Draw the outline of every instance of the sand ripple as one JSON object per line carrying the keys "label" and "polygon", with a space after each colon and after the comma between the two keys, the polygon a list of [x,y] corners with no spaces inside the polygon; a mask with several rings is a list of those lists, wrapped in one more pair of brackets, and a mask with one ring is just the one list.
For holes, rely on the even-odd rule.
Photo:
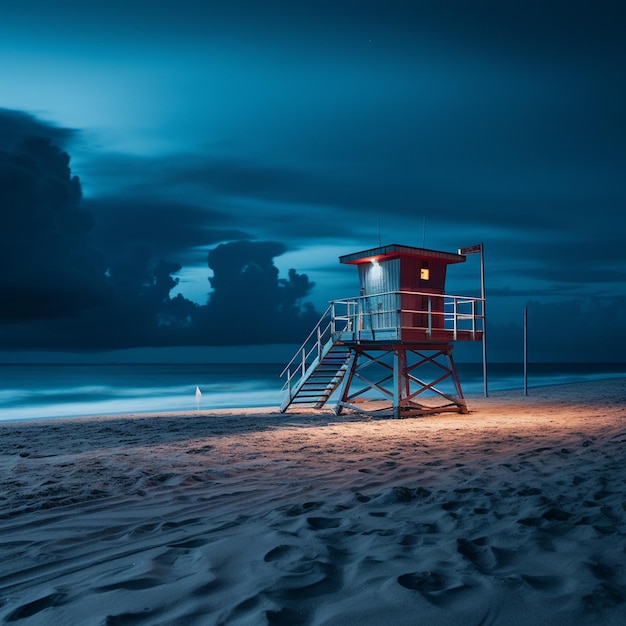
{"label": "sand ripple", "polygon": [[495,394],[491,399],[470,398],[471,413],[401,420],[369,419],[312,412],[283,416],[269,411],[229,411],[32,423],[18,422],[0,425],[0,553],[0,618],[6,623],[53,625],[86,624],[216,625],[221,624],[321,625],[440,624],[623,624],[626,613],[626,389],[622,380],[540,389],[527,399],[515,394]]}

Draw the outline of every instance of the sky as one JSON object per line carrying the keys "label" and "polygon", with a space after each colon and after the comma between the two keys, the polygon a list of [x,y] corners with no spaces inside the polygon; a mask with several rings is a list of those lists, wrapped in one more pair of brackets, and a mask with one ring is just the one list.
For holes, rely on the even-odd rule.
{"label": "sky", "polygon": [[[0,294],[0,361],[24,360],[37,355],[124,354],[134,358],[162,349],[185,360],[185,350],[203,348],[216,360],[247,352],[259,359],[285,353],[305,338],[330,300],[359,295],[356,269],[339,263],[339,256],[390,243],[448,251],[483,242],[490,360],[521,360],[523,310],[528,309],[529,359],[539,361],[626,361],[626,237],[624,233],[626,189],[626,37],[626,6],[621,2],[437,2],[357,1],[336,2],[153,0],[149,2],[0,0]],[[479,296],[479,262],[474,255],[448,271],[448,292]],[[481,360],[480,346],[460,346],[463,360]]]}

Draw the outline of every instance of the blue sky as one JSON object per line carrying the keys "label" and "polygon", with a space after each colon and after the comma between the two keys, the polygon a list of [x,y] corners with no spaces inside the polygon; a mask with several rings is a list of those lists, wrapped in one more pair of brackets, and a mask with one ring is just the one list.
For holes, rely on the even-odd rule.
{"label": "blue sky", "polygon": [[[0,143],[5,171],[0,210],[4,217],[5,304],[0,316],[0,347],[9,355],[21,350],[59,352],[233,343],[294,343],[329,300],[357,294],[356,271],[338,263],[338,256],[378,245],[378,241],[452,251],[481,241],[485,244],[491,357],[511,361],[520,355],[522,308],[529,306],[532,354],[539,360],[625,360],[615,349],[626,341],[626,248],[623,235],[626,151],[626,87],[623,79],[625,10],[619,2],[341,2],[91,2],[3,2],[0,29]],[[258,308],[276,313],[239,335],[234,325],[248,322],[231,315],[206,254],[221,245],[220,254],[234,267],[258,267],[257,279],[239,286],[266,285],[257,291]],[[38,243],[50,224],[25,199],[33,188],[42,194],[55,193],[41,181],[66,152],[71,158],[62,182],[69,190],[76,175],[81,199],[67,200],[65,229],[48,251]],[[464,268],[450,270],[450,290],[474,296],[478,288],[478,264],[472,257]],[[25,153],[38,164],[23,187],[15,187],[16,167],[24,165]],[[52,147],[15,148],[32,135],[46,137]],[[17,232],[19,211],[39,227]],[[231,308],[240,310],[246,299],[233,293]],[[216,322],[227,329],[215,334]]]}

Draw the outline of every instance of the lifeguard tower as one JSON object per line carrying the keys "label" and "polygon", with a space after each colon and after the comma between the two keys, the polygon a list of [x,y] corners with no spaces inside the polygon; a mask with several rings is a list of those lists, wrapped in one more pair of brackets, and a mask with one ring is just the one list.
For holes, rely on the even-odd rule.
{"label": "lifeguard tower", "polygon": [[454,341],[481,341],[484,329],[484,297],[468,297],[445,294],[445,279],[449,265],[465,262],[466,255],[392,244],[339,257],[341,263],[357,266],[361,293],[358,297],[332,301],[321,319],[281,374],[286,378],[281,413],[295,405],[322,408],[332,396],[336,397],[335,414],[347,408],[362,413],[390,413],[395,417],[452,411],[466,413],[467,409],[452,354]]}

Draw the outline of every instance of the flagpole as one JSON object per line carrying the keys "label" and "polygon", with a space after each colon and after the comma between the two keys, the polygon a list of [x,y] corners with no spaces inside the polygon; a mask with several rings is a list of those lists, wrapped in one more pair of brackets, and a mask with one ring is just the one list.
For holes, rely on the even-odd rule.
{"label": "flagpole", "polygon": [[483,321],[482,326],[482,352],[483,370],[484,392],[484,396],[488,398],[487,354],[486,331],[486,308],[485,285],[484,243],[478,244],[458,249],[458,253],[463,255],[480,253],[480,271],[481,289],[482,317]]}
{"label": "flagpole", "polygon": [[480,245],[480,261],[481,283],[481,295],[482,303],[483,325],[482,346],[483,368],[484,392],[484,397],[488,397],[488,385],[487,362],[486,322],[486,309],[485,286],[484,252],[484,246],[482,242]]}

